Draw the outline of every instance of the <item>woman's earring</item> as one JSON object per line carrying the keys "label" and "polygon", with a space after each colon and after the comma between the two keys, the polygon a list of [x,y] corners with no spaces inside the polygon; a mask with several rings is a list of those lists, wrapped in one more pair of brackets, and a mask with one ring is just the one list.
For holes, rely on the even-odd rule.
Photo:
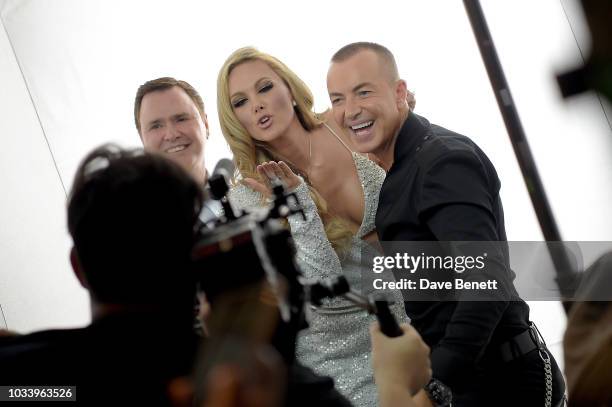
{"label": "woman's earring", "polygon": [[293,99],[292,104],[295,108],[297,105],[296,101],[294,100]]}

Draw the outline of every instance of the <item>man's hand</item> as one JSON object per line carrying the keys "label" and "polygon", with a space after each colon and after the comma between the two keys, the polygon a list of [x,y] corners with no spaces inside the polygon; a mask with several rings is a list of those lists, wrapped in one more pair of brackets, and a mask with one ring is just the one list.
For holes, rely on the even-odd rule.
{"label": "man's hand", "polygon": [[430,348],[425,344],[420,336],[413,327],[407,324],[400,325],[404,335],[390,339],[381,332],[378,323],[374,323],[370,328],[372,343],[372,362],[375,380],[381,396],[385,390],[402,388],[414,395],[425,386],[431,378],[432,373],[429,356]]}
{"label": "man's hand", "polygon": [[424,389],[421,389],[414,397],[413,399],[417,407],[434,407],[432,402]]}

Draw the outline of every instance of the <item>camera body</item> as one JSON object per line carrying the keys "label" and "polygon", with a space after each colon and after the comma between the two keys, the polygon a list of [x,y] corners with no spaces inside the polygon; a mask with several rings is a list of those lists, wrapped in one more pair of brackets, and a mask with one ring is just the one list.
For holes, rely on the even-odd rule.
{"label": "camera body", "polygon": [[[273,186],[273,201],[270,208],[236,214],[227,199],[228,186],[224,176],[218,175],[209,179],[210,195],[222,203],[225,214],[212,223],[200,227],[192,252],[192,265],[199,290],[205,293],[213,311],[212,334],[228,334],[257,337],[268,336],[265,332],[272,332],[269,340],[287,362],[293,360],[295,352],[295,339],[299,330],[307,327],[305,320],[306,290],[300,281],[301,273],[295,261],[296,249],[285,219],[288,215],[303,213],[295,194],[287,193],[281,183]],[[275,320],[276,326],[271,329],[257,322]],[[274,318],[261,313],[275,313]],[[264,307],[262,302],[272,306]]]}
{"label": "camera body", "polygon": [[305,316],[307,305],[320,306],[323,298],[342,296],[368,312],[376,315],[382,330],[387,336],[400,336],[402,332],[390,311],[387,302],[364,297],[351,290],[345,278],[341,277],[332,280],[303,283],[301,271],[295,261],[296,248],[286,221],[288,216],[300,214],[305,220],[305,215],[295,193],[287,193],[280,181],[273,184],[273,198],[271,207],[248,213],[235,213],[227,198],[229,188],[223,175],[215,175],[209,181],[212,198],[219,200],[226,213],[212,224],[202,225],[192,252],[192,262],[199,290],[204,292],[211,305],[212,313],[211,334],[238,336],[271,343],[289,364],[295,357],[295,342],[298,332],[308,326]]}

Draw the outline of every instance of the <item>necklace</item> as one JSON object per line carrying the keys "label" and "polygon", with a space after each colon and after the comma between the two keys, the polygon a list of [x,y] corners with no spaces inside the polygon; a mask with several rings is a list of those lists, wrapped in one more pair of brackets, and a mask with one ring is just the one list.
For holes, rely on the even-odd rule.
{"label": "necklace", "polygon": [[292,160],[287,159],[285,156],[277,152],[273,152],[272,158],[273,160],[284,161],[290,167],[293,172],[298,172],[297,176],[298,175],[303,175],[306,179],[310,178],[311,167],[312,149],[312,133],[308,133],[307,138],[308,136],[308,155],[306,169],[302,170],[295,165]]}

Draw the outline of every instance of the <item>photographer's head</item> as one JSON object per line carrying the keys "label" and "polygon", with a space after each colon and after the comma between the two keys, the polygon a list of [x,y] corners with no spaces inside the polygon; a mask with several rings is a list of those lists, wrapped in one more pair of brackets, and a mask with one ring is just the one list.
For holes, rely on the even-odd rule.
{"label": "photographer's head", "polygon": [[202,98],[196,90],[187,82],[168,77],[164,77],[146,82],[140,86],[137,92],[134,105],[134,113],[135,123],[146,151],[160,153],[181,166],[192,175],[202,186],[206,180],[206,173],[204,157],[205,145],[209,132],[209,128]]}
{"label": "photographer's head", "polygon": [[194,235],[194,228],[202,203],[202,190],[179,166],[160,156],[146,154],[139,150],[125,151],[111,144],[96,149],[85,158],[78,168],[68,202],[68,227],[74,243],[71,260],[79,280],[89,290],[93,305],[101,307],[165,307],[171,304],[192,304],[193,284],[189,269],[190,254]]}

